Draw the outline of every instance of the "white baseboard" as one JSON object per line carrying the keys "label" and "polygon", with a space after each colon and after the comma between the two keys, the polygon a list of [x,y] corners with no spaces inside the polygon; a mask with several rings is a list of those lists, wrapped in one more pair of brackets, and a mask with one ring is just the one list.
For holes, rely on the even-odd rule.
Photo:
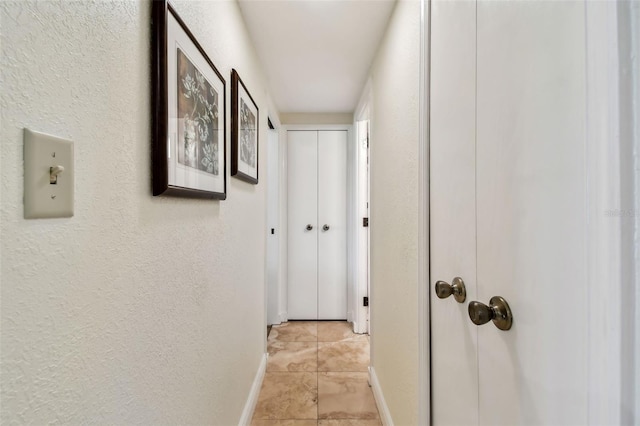
{"label": "white baseboard", "polygon": [[377,406],[381,419],[383,426],[393,426],[393,421],[389,409],[387,405],[381,388],[375,372],[374,368],[370,366],[369,369],[369,382],[371,386]]}
{"label": "white baseboard", "polygon": [[280,322],[283,323],[288,321],[288,313],[286,312],[281,312],[279,316],[280,316]]}
{"label": "white baseboard", "polygon": [[241,416],[239,422],[239,426],[245,426],[250,425],[258,399],[261,387],[265,374],[268,354],[266,352],[263,356],[246,402]]}

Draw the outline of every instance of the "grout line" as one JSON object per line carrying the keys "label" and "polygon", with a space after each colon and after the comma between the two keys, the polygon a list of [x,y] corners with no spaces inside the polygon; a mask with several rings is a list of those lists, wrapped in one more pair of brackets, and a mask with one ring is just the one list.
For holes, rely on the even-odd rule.
{"label": "grout line", "polygon": [[[316,413],[316,419],[298,419],[288,418],[282,419],[278,418],[272,420],[315,420],[317,425],[319,425],[320,420],[330,420],[328,419],[319,419],[319,402],[320,397],[319,386],[319,377],[320,373],[355,373],[366,374],[367,370],[357,370],[337,371],[333,370],[323,371],[319,371],[319,343],[337,343],[341,342],[346,343],[363,343],[360,341],[353,341],[344,339],[327,342],[320,342],[318,331],[318,322],[315,322],[316,330],[316,337],[315,341],[316,345],[316,370],[315,368],[316,376],[317,390]],[[306,371],[271,371],[268,373],[313,373],[313,371]],[[311,343],[314,341],[278,341],[282,343]],[[358,417],[345,417],[335,420],[358,420]],[[379,413],[379,409],[376,404],[376,410],[378,414],[378,420],[380,420]],[[265,419],[256,419],[260,421]]]}

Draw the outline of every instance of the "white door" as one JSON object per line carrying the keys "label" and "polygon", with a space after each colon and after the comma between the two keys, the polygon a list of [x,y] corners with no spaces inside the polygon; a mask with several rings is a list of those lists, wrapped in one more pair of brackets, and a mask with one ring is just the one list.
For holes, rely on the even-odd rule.
{"label": "white door", "polygon": [[[586,219],[585,120],[586,107],[584,2],[506,2],[478,1],[477,126],[477,254],[478,300],[487,303],[492,296],[501,295],[510,303],[515,319],[513,330],[501,332],[490,323],[479,328],[480,424],[587,424],[587,344],[589,319],[587,311]],[[497,376],[501,386],[495,386]]]}
{"label": "white door", "polygon": [[347,131],[288,131],[289,231],[289,267],[288,318],[294,319],[346,320],[347,302],[347,276],[346,229],[347,225],[346,198]]}
{"label": "white door", "polygon": [[478,390],[477,327],[469,321],[467,310],[468,301],[476,299],[475,179],[475,3],[470,1],[437,1],[432,4],[431,65],[430,194],[430,219],[432,296],[435,282],[441,280],[451,284],[454,277],[462,277],[467,293],[464,303],[457,303],[452,296],[443,300],[431,296],[432,382],[432,413],[434,425],[476,425],[478,421]]}
{"label": "white door", "polygon": [[288,319],[318,319],[318,296],[317,291],[318,269],[318,235],[317,231],[318,217],[318,208],[317,189],[318,185],[317,136],[317,131],[288,131],[288,144],[287,148],[288,164],[288,301]]}
{"label": "white door", "polygon": [[347,251],[346,236],[347,216],[346,212],[347,154],[347,131],[318,131],[318,293],[318,319],[346,319],[347,305]]}
{"label": "white door", "polygon": [[[585,99],[585,41],[584,2],[498,2],[485,0],[476,2],[434,2],[432,20],[431,191],[432,283],[461,275],[466,284],[467,300],[463,303],[432,297],[433,424],[532,425],[570,425],[587,423],[588,335],[586,242]],[[511,330],[501,331],[490,322],[477,327],[471,323],[466,309],[471,300],[488,304],[493,296],[503,296],[509,304],[514,318]]]}

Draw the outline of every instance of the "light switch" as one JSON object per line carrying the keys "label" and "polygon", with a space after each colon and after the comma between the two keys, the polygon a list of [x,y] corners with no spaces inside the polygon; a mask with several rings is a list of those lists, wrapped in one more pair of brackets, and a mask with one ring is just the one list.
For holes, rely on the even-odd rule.
{"label": "light switch", "polygon": [[72,217],[74,213],[74,150],[72,141],[30,130],[24,128],[24,218],[43,218]]}

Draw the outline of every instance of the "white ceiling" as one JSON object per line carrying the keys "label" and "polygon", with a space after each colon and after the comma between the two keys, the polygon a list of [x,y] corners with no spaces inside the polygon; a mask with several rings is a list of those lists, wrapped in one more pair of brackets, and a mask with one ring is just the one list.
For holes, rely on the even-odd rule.
{"label": "white ceiling", "polygon": [[395,0],[239,0],[240,7],[257,52],[264,66],[274,102],[281,113],[325,113],[352,112],[355,108],[365,83],[370,66],[386,28]]}

